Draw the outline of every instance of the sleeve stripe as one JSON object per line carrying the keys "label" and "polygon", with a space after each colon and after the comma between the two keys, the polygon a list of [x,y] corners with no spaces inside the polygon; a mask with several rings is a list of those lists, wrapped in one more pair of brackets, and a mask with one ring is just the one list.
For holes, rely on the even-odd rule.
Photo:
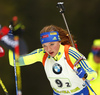
{"label": "sleeve stripe", "polygon": [[89,72],[93,72],[94,71],[90,68],[88,66],[84,60],[83,59],[80,63],[79,62],[80,66],[84,68]]}
{"label": "sleeve stripe", "polygon": [[[89,67],[83,59],[82,61],[80,61],[79,65],[84,68],[89,72],[93,72],[94,71],[90,68]],[[81,55],[75,51],[74,51],[71,49],[69,49],[69,55],[70,55],[76,59],[77,60],[80,56],[81,58]]]}
{"label": "sleeve stripe", "polygon": [[69,50],[69,55],[73,56],[76,60],[80,57],[82,56],[80,55],[76,52],[70,49]]}

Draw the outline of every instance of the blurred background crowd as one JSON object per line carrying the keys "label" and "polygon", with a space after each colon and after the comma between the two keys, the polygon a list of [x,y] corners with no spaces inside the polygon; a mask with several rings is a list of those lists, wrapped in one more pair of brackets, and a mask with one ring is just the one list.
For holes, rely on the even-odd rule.
{"label": "blurred background crowd", "polygon": [[[9,26],[13,17],[16,16],[17,16],[19,21],[21,21],[24,26],[25,30],[23,34],[23,37],[26,43],[28,48],[28,52],[30,52],[35,49],[39,47],[41,47],[39,33],[42,28],[47,25],[53,24],[61,27],[65,29],[66,29],[63,19],[60,13],[59,14],[59,9],[56,8],[56,5],[59,0],[12,0],[0,0],[0,21],[1,27],[7,25],[5,26]],[[88,55],[91,50],[91,46],[93,45],[93,40],[95,39],[99,39],[100,37],[100,0],[61,0],[64,2],[65,10],[65,15],[71,34],[75,35],[74,36],[74,38],[77,42],[78,47],[79,51],[83,54],[88,58]],[[22,83],[22,89],[23,95],[34,95],[32,94],[39,95],[52,95],[52,90],[47,79],[46,78],[44,70],[42,70],[43,68],[42,64],[40,63],[29,66],[21,67]],[[5,84],[6,88],[7,88],[10,95],[15,95],[16,93],[15,89],[15,85],[14,68],[9,65],[8,56],[8,49],[1,44],[0,45],[4,48],[5,52],[5,56],[1,58],[0,59],[0,76],[3,81]],[[0,95],[4,95],[4,93],[0,85]]]}

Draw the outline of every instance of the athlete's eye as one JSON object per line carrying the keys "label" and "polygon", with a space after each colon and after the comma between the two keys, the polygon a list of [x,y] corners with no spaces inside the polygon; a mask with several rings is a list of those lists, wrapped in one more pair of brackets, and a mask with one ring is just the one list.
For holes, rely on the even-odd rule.
{"label": "athlete's eye", "polygon": [[46,47],[46,45],[42,45],[42,47]]}
{"label": "athlete's eye", "polygon": [[51,46],[55,44],[50,44]]}

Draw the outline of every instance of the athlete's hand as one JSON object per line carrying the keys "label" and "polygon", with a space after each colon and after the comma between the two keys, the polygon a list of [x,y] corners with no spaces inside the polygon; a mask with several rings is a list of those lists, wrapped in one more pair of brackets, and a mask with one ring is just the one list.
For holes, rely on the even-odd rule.
{"label": "athlete's hand", "polygon": [[87,74],[83,68],[79,67],[77,70],[77,74],[79,77],[80,78],[87,78]]}

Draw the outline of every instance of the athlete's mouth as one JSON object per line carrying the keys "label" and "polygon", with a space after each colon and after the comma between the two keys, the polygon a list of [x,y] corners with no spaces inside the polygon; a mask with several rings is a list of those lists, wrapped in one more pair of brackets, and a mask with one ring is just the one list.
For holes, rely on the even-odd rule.
{"label": "athlete's mouth", "polygon": [[55,52],[49,52],[50,56],[51,55]]}

